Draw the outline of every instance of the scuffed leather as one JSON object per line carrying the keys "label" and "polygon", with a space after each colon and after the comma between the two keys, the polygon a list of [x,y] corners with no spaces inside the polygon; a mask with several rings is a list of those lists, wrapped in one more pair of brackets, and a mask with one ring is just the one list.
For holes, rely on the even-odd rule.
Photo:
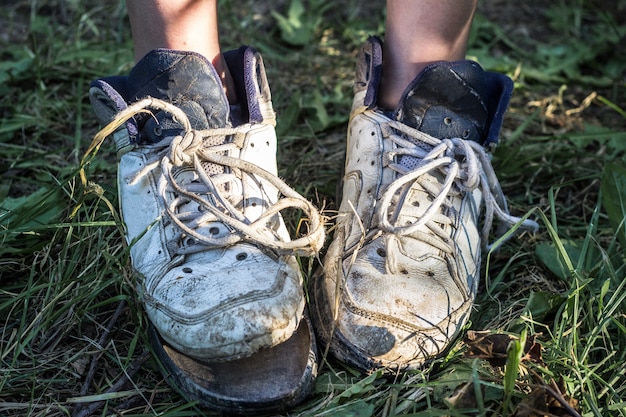
{"label": "scuffed leather", "polygon": [[[458,333],[468,318],[478,282],[478,270],[480,263],[480,238],[477,226],[481,197],[480,192],[457,197],[447,214],[457,219],[454,226],[448,225],[445,230],[455,247],[455,252],[447,252],[427,244],[413,236],[401,236],[389,246],[385,233],[359,247],[364,236],[375,232],[377,226],[373,214],[379,195],[394,178],[393,172],[384,169],[385,162],[380,151],[393,146],[384,136],[379,125],[387,119],[383,114],[372,111],[353,116],[348,143],[342,202],[337,220],[335,237],[325,256],[321,298],[332,305],[339,299],[334,334],[331,338],[331,351],[340,357],[363,368],[373,367],[418,368],[428,360],[440,354]],[[414,186],[402,197],[406,204],[399,212],[398,223],[412,222],[422,214],[428,203],[427,195],[420,186]],[[385,269],[386,256],[396,256],[398,268],[396,273],[390,273]],[[426,176],[420,179],[433,188],[441,187],[440,178]],[[415,201],[423,202],[421,208],[411,205]],[[328,318],[325,327],[329,329],[332,318]],[[348,350],[342,345],[350,345]]]}
{"label": "scuffed leather", "polygon": [[[320,340],[332,354],[351,365],[367,371],[379,368],[416,369],[443,353],[468,320],[478,284],[481,256],[481,238],[478,226],[484,197],[479,189],[469,192],[454,186],[434,219],[415,233],[395,234],[380,230],[375,213],[382,195],[400,174],[389,168],[390,163],[401,164],[401,156],[390,158],[398,146],[390,137],[393,133],[388,125],[395,118],[417,129],[432,121],[423,119],[432,116],[442,122],[441,115],[460,112],[466,104],[478,107],[465,113],[463,120],[449,132],[428,129],[447,137],[470,123],[474,128],[468,137],[483,143],[492,119],[490,103],[502,103],[495,99],[478,95],[491,92],[491,86],[469,87],[462,81],[453,90],[455,109],[441,112],[442,101],[428,102],[419,97],[420,75],[406,91],[400,107],[394,114],[377,108],[371,98],[377,94],[378,79],[370,77],[381,62],[373,62],[383,49],[379,39],[370,38],[362,48],[357,64],[355,92],[349,124],[341,203],[333,240],[326,254],[323,267],[312,283],[313,301],[312,314]],[[396,225],[412,224],[420,219],[443,186],[444,178],[440,172],[434,171],[423,175],[405,187],[393,198],[387,211]],[[456,66],[444,65],[441,71],[432,66],[432,80],[427,75],[421,81],[433,83],[456,76],[449,71]],[[431,85],[425,97],[430,99],[448,86],[440,83]],[[462,66],[478,72],[479,68],[465,61]],[[420,144],[427,153],[430,145]]]}
{"label": "scuffed leather", "polygon": [[[158,159],[169,138],[181,128],[169,114],[159,113],[157,120],[139,121],[140,139],[126,140],[120,155],[118,170],[118,191],[133,267],[138,276],[140,297],[150,320],[163,338],[183,354],[209,361],[226,361],[249,356],[262,349],[274,346],[292,337],[302,319],[305,301],[302,286],[302,276],[295,256],[281,256],[247,243],[184,253],[186,245],[195,245],[192,239],[185,238],[167,216],[157,188],[162,171],[159,163],[146,170],[146,165]],[[237,70],[255,74],[253,81],[246,86],[248,97],[256,107],[257,121],[241,125],[238,141],[241,145],[227,155],[248,161],[273,174],[277,175],[275,117],[260,55],[250,48],[239,50],[243,57]],[[167,86],[175,79],[164,72],[159,77],[158,85],[139,89],[137,95],[162,93],[191,115],[196,128],[222,127],[228,125],[228,105],[220,87],[221,98],[212,104],[185,95],[185,86],[179,85],[183,91],[167,92]],[[262,179],[244,176],[245,180],[229,182],[229,193],[239,201],[231,201],[251,223],[279,198],[277,189]],[[166,68],[185,62],[185,72],[194,71],[196,85],[208,85],[216,82],[202,78],[218,77],[208,62],[198,55],[158,50],[143,60],[167,63]],[[128,81],[106,79],[92,84],[91,97],[104,112],[98,116],[106,124],[115,114],[110,109],[124,110],[124,100],[114,87],[108,88],[110,81],[127,92]],[[289,234],[280,215],[275,215],[270,225],[270,234],[278,239],[289,240]],[[174,174],[178,182],[187,184],[197,178],[197,173],[191,167],[177,169]],[[225,224],[216,221],[202,226],[204,232],[220,236],[231,232]],[[191,201],[180,209],[199,211],[199,205]],[[114,135],[128,137],[127,125]],[[162,128],[155,137],[154,127]]]}

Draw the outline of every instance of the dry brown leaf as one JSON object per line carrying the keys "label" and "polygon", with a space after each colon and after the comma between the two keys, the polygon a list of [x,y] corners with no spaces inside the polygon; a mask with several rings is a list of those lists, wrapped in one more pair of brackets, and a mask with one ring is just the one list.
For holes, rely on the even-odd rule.
{"label": "dry brown leaf", "polygon": [[513,417],[579,417],[578,401],[566,395],[561,394],[562,390],[554,384],[552,387],[542,386],[536,388],[525,398],[520,402],[513,413]]}
{"label": "dry brown leaf", "polygon": [[518,404],[513,414],[513,417],[544,417],[548,413],[548,409],[546,401],[547,393],[545,389],[541,387],[534,390]]}
{"label": "dry brown leaf", "polygon": [[[492,333],[489,331],[473,331],[469,330],[465,336],[464,341],[468,347],[468,349],[465,355],[469,358],[480,359],[485,359],[493,366],[498,367],[505,366],[508,353],[508,348],[511,342],[518,339],[514,336],[500,333]],[[542,363],[541,352],[541,345],[536,340],[536,335],[530,335],[527,339],[524,349],[524,354],[521,360]]]}
{"label": "dry brown leaf", "polygon": [[477,407],[477,399],[476,401],[474,382],[470,381],[466,383],[459,386],[451,396],[446,399],[446,401],[452,408],[457,409],[473,409]]}
{"label": "dry brown leaf", "polygon": [[521,359],[521,361],[531,361],[537,363],[543,364],[542,355],[542,347],[536,340],[536,335],[532,335],[527,339],[524,351],[524,355]]}
{"label": "dry brown leaf", "polygon": [[547,401],[547,405],[549,410],[552,415],[562,417],[568,417],[574,415],[571,411],[572,410],[579,412],[578,404],[578,400],[569,396],[566,392],[562,379],[558,383],[552,382],[552,388],[549,392],[549,397]]}

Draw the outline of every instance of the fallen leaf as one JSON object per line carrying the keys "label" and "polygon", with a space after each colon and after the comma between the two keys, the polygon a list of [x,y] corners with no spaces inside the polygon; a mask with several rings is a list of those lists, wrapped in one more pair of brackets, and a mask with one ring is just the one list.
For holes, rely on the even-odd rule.
{"label": "fallen leaf", "polygon": [[452,395],[445,400],[451,408],[458,409],[473,409],[477,408],[477,402],[475,392],[474,381],[470,381],[466,383],[459,386]]}
{"label": "fallen leaf", "polygon": [[531,361],[537,363],[543,363],[542,356],[542,347],[536,340],[536,335],[532,335],[527,338],[524,350],[524,355],[521,359],[521,361]]}
{"label": "fallen leaf", "polygon": [[90,362],[90,360],[86,358],[80,358],[70,363],[72,367],[79,375],[83,376],[86,370],[86,369]]}
{"label": "fallen leaf", "polygon": [[[475,331],[469,330],[465,336],[464,341],[468,347],[465,357],[476,359],[486,359],[493,367],[501,367],[506,364],[509,345],[512,341],[517,340],[516,336],[500,333],[492,333],[489,331]],[[541,345],[536,340],[536,335],[530,335],[527,339],[524,349],[524,354],[521,360],[542,363],[541,350]]]}
{"label": "fallen leaf", "polygon": [[518,404],[512,416],[513,417],[544,417],[548,412],[548,408],[546,400],[547,398],[547,392],[542,386],[534,390]]}
{"label": "fallen leaf", "polygon": [[555,416],[564,417],[572,416],[572,414],[563,403],[567,404],[572,409],[579,413],[578,404],[578,400],[569,396],[566,392],[566,390],[562,380],[557,383],[553,382],[551,391],[547,403],[548,408],[551,414]]}
{"label": "fallen leaf", "polygon": [[[513,413],[512,417],[543,417],[547,416],[556,417],[570,417],[578,415],[571,412],[573,410],[579,414],[578,401],[566,395],[561,394],[564,387],[554,384],[549,390],[546,386],[537,387],[526,397],[520,402]],[[570,408],[568,409],[563,403],[567,404]]]}
{"label": "fallen leaf", "polygon": [[506,365],[508,347],[510,343],[515,337],[505,334],[494,334],[488,331],[473,331],[469,330],[466,335],[464,341],[468,346],[467,357],[475,359],[485,359],[493,366],[502,366]]}

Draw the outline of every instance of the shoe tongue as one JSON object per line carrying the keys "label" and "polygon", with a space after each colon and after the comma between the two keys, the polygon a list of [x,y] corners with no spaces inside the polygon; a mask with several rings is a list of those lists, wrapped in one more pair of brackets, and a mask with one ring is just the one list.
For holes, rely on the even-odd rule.
{"label": "shoe tongue", "polygon": [[[220,78],[212,65],[201,55],[190,52],[157,49],[149,53],[133,68],[128,77],[128,83],[131,96],[127,98],[131,102],[150,96],[169,102],[177,106],[186,113],[193,129],[221,128],[228,125],[229,115],[229,104],[225,96]],[[180,124],[173,120],[171,114],[159,111],[154,117],[147,115],[136,116],[140,131],[140,141],[151,143],[158,142],[164,137],[178,134],[181,128]]]}
{"label": "shoe tongue", "polygon": [[488,119],[488,109],[484,100],[489,95],[484,71],[477,63],[469,61],[435,63],[425,68],[414,80],[406,90],[396,113],[398,120],[410,126],[439,139],[454,138],[462,138],[482,143],[485,137]]}

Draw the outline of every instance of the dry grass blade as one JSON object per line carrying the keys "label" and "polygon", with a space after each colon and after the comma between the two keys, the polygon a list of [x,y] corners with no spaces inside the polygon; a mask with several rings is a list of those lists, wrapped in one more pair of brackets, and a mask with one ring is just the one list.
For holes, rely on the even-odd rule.
{"label": "dry grass blade", "polygon": [[124,386],[126,386],[134,376],[151,356],[149,352],[144,352],[137,358],[131,364],[121,377],[102,394],[71,398],[67,400],[70,403],[89,403],[88,406],[76,408],[72,415],[74,417],[85,417],[94,413],[98,408],[102,407],[103,403],[108,400],[113,399],[125,398],[132,395],[137,395],[136,390],[128,392],[120,392]]}
{"label": "dry grass blade", "polygon": [[[533,209],[544,219],[540,233],[515,237],[490,254],[469,328],[511,335],[533,334],[541,348],[541,361],[522,360],[505,385],[503,368],[482,357],[466,357],[469,348],[459,338],[429,369],[392,378],[361,374],[329,358],[323,363],[313,397],[286,415],[422,416],[511,415],[511,410],[531,409],[541,402],[568,416],[626,416],[626,261],[623,248],[626,174],[622,170],[626,148],[626,99],[624,38],[626,34],[626,9],[622,1],[565,0],[557,2],[492,0],[480,4],[471,35],[469,53],[487,69],[511,74],[517,84],[493,164],[514,215]],[[128,73],[133,63],[130,33],[123,1],[112,2],[52,0],[44,2],[17,0],[0,5],[0,230],[0,414],[10,416],[126,415],[209,416],[217,414],[187,401],[165,383],[154,360],[144,351],[146,328],[116,206],[116,156],[99,135],[90,147],[98,128],[86,96],[90,79]],[[383,34],[383,2],[307,0],[251,1],[219,1],[223,48],[228,49],[251,42],[264,56],[277,115],[280,175],[308,199],[334,210],[345,149],[345,130],[351,103],[355,51],[369,34]],[[460,386],[474,395],[473,410],[454,409],[447,401]],[[302,220],[295,215],[284,220],[295,231]],[[550,382],[556,374],[563,380],[557,390]],[[532,402],[533,388],[539,387],[540,402]]]}

